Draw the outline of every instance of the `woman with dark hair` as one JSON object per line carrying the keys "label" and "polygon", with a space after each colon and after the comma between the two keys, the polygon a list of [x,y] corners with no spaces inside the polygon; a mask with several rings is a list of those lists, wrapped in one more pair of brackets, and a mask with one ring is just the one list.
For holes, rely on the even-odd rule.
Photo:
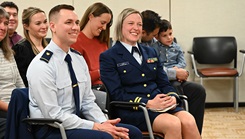
{"label": "woman with dark hair", "polygon": [[95,93],[96,97],[96,101],[102,109],[104,109],[106,97],[106,93],[101,91],[105,91],[105,87],[100,79],[99,62],[99,55],[103,52],[108,49],[108,47],[110,36],[110,28],[112,23],[113,17],[112,11],[105,5],[103,3],[97,2],[99,3],[95,3],[89,7],[88,8],[85,12],[80,22],[80,29],[81,31],[77,39],[77,42],[72,45],[71,47],[72,47],[81,53],[84,57],[88,66],[92,83],[93,92]]}
{"label": "woman with dark hair", "polygon": [[19,42],[11,48],[15,51],[15,59],[21,76],[26,87],[28,87],[28,84],[26,76],[27,69],[30,63],[34,57],[46,47],[47,43],[45,39],[48,29],[48,24],[46,15],[44,11],[38,8],[34,7],[30,7],[26,9],[25,8],[22,14],[22,21],[25,39]]}

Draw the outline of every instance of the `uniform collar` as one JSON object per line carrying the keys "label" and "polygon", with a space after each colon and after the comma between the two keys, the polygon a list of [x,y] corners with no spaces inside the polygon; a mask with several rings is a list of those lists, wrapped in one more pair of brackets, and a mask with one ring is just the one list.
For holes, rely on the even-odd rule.
{"label": "uniform collar", "polygon": [[[132,49],[132,45],[130,45],[121,41],[120,41],[123,46],[131,53]],[[137,42],[135,46],[139,49]]]}
{"label": "uniform collar", "polygon": [[53,55],[57,57],[58,60],[62,65],[65,61],[64,60],[67,54],[70,54],[71,56],[71,52],[69,48],[68,53],[64,52],[56,43],[51,40],[48,46],[47,45],[48,49],[50,49],[54,54]]}

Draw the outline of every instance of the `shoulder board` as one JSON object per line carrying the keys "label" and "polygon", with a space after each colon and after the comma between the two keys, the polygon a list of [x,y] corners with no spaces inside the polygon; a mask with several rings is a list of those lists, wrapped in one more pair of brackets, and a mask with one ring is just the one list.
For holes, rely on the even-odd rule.
{"label": "shoulder board", "polygon": [[72,48],[70,48],[71,52],[73,52],[79,55],[80,55],[82,54],[78,51]]}
{"label": "shoulder board", "polygon": [[41,57],[40,60],[45,61],[47,63],[48,63],[53,54],[54,53],[48,50],[46,50]]}

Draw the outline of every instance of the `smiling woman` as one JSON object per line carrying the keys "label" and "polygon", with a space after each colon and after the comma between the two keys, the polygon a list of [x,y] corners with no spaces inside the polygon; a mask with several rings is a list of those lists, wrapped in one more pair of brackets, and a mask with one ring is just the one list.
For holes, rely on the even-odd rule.
{"label": "smiling woman", "polygon": [[[22,81],[17,68],[16,63],[14,59],[12,50],[11,49],[8,44],[8,36],[7,32],[8,30],[9,16],[5,10],[1,7],[0,8],[0,117],[2,118],[6,118],[6,116],[8,108],[8,103],[9,103],[12,91],[14,89],[18,87],[24,87],[24,85]],[[0,139],[1,137],[1,133],[0,134]]]}
{"label": "smiling woman", "polygon": [[25,38],[11,48],[15,51],[15,59],[21,76],[23,80],[26,87],[28,87],[28,84],[26,76],[27,69],[30,63],[34,57],[46,47],[47,43],[45,39],[46,35],[47,35],[48,27],[47,19],[44,11],[38,8],[34,7],[30,7],[28,8],[23,10],[22,17],[23,28],[24,32]]}
{"label": "smiling woman", "polygon": [[[166,138],[172,138],[176,139],[187,138],[200,139],[201,137],[199,133],[193,116],[181,107],[181,101],[175,90],[171,85],[166,74],[163,69],[161,64],[158,59],[158,57],[154,48],[145,46],[138,43],[142,34],[142,17],[140,12],[132,8],[125,8],[119,15],[115,26],[116,34],[115,38],[117,42],[109,49],[100,55],[100,64],[101,78],[108,90],[109,98],[113,101],[135,102],[140,103],[144,103],[149,110],[149,116],[153,131],[155,132],[164,134]],[[121,118],[122,122],[136,126],[143,131],[147,131],[147,127],[143,111],[139,110],[136,108],[129,109],[123,108],[113,109],[113,116]],[[134,52],[130,51],[136,47],[139,49],[141,57],[140,63]],[[126,64],[120,64],[122,63],[128,63]]]}
{"label": "smiling woman", "polygon": [[99,55],[103,52],[108,49],[110,28],[113,20],[113,16],[112,12],[107,6],[102,3],[94,3],[86,10],[82,18],[80,23],[80,27],[81,31],[77,39],[77,42],[70,47],[72,47],[80,52],[84,57],[88,66],[91,78],[92,83],[92,87],[97,99],[96,100],[96,101],[103,110],[105,107],[106,97],[105,88],[103,84],[100,79],[99,62]]}

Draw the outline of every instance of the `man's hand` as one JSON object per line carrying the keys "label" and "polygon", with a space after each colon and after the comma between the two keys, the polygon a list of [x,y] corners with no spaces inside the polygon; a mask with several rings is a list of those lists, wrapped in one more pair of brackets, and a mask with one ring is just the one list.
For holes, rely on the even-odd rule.
{"label": "man's hand", "polygon": [[95,123],[93,129],[103,131],[108,133],[112,135],[114,139],[129,139],[129,133],[128,135],[129,130],[127,128],[119,127],[114,126],[119,123],[121,120],[120,118],[116,118],[118,119],[108,120],[105,122],[101,124],[99,123]]}
{"label": "man's hand", "polygon": [[176,70],[176,77],[179,82],[186,81],[189,75],[188,71],[184,69],[176,67],[172,67]]}

